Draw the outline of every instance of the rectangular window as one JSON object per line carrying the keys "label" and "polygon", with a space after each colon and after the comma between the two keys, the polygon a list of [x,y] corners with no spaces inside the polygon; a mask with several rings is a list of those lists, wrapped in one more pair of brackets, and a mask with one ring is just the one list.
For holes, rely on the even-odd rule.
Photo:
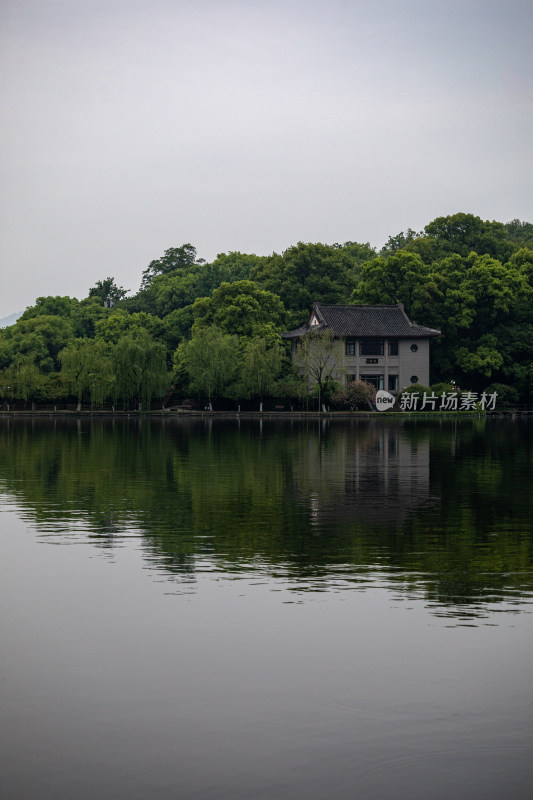
{"label": "rectangular window", "polygon": [[389,339],[388,342],[388,355],[391,356],[397,356],[398,354],[398,340],[396,339]]}
{"label": "rectangular window", "polygon": [[369,356],[378,356],[384,354],[384,339],[361,339],[360,342],[359,349],[360,355]]}
{"label": "rectangular window", "polygon": [[355,343],[355,339],[353,338],[347,338],[345,342],[345,354],[348,356],[355,356],[356,353],[355,348],[356,344]]}
{"label": "rectangular window", "polygon": [[398,375],[389,375],[388,378],[388,389],[390,392],[394,392],[398,391]]}
{"label": "rectangular window", "polygon": [[382,390],[384,387],[384,375],[372,374],[368,374],[366,375],[360,375],[360,380],[372,384],[378,390]]}

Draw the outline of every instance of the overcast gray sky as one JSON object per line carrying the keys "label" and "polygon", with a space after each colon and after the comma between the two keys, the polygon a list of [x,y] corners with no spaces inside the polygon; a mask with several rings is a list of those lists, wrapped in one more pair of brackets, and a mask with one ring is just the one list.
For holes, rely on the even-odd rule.
{"label": "overcast gray sky", "polygon": [[301,241],[343,242],[353,240],[380,246],[391,236],[408,227],[419,229],[437,216],[463,211],[504,222],[517,217],[533,222],[531,159],[533,139],[532,0],[108,0],[0,0],[2,99],[2,221],[0,317],[22,309],[41,295],[85,296],[94,282],[112,274],[123,287],[137,291],[143,269],[168,248],[190,241],[207,261],[230,249],[267,255]]}

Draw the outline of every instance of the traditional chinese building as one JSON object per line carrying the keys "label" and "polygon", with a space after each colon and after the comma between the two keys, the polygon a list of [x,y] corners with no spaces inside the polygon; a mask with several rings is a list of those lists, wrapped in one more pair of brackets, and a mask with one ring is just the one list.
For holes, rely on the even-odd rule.
{"label": "traditional chinese building", "polygon": [[294,354],[303,337],[329,330],[333,335],[333,366],[331,378],[346,383],[355,380],[363,380],[394,394],[411,384],[430,385],[430,360],[429,343],[431,338],[440,336],[441,331],[419,325],[409,319],[402,304],[366,306],[358,305],[331,305],[315,302],[308,322],[300,328],[283,333],[282,338],[292,341]]}

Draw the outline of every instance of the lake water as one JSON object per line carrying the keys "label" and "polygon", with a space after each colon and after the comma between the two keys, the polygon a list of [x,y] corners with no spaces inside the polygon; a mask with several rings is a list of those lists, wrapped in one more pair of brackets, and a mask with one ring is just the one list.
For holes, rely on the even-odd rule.
{"label": "lake water", "polygon": [[2,715],[0,758],[2,796],[11,800],[218,798],[225,800],[278,799],[453,800],[521,800],[533,796],[533,424],[492,420],[388,421],[130,420],[1,419],[0,427],[0,589],[2,601],[0,676]]}

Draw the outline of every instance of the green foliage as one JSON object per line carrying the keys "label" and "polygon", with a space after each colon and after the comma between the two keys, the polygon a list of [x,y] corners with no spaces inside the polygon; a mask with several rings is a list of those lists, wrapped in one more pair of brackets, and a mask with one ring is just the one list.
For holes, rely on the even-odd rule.
{"label": "green foliage", "polygon": [[488,395],[495,393],[497,394],[497,402],[498,406],[511,406],[515,405],[519,402],[520,396],[519,392],[515,387],[500,383],[491,383],[485,390]]}
{"label": "green foliage", "polygon": [[422,236],[424,234],[416,233],[413,229],[409,228],[405,232],[401,232],[394,236],[390,236],[385,244],[380,251],[379,256],[389,256],[394,254],[400,250],[402,250],[416,239]]}
{"label": "green foliage", "polygon": [[392,304],[401,302],[409,309],[413,306],[417,297],[417,292],[426,282],[429,275],[429,270],[418,254],[400,251],[388,257],[379,257],[363,265],[361,272],[361,282],[353,293],[351,298],[352,302],[359,304]]}
{"label": "green foliage", "polygon": [[123,287],[117,285],[113,277],[108,277],[102,281],[98,281],[89,291],[89,298],[96,298],[106,307],[110,308],[118,303],[126,296],[127,292]]}
{"label": "green foliage", "polygon": [[279,397],[293,399],[297,400],[301,403],[307,399],[309,395],[309,387],[307,379],[303,375],[294,374],[284,374],[276,382],[273,390],[273,394]]}
{"label": "green foliage", "polygon": [[430,395],[432,393],[432,389],[430,387],[419,384],[411,384],[404,389],[400,394],[404,393],[416,395],[420,399],[422,399],[424,394]]}
{"label": "green foliage", "polygon": [[522,221],[515,219],[505,225],[505,227],[509,240],[519,247],[533,250],[533,223]]}
{"label": "green foliage", "polygon": [[[352,295],[352,303],[383,303],[402,302],[411,319],[442,331],[442,337],[432,343],[432,369],[434,376],[481,388],[487,377],[513,379],[525,395],[533,390],[528,366],[533,356],[533,315],[531,309],[533,278],[533,252],[526,249],[518,250],[505,239],[505,229],[498,223],[485,223],[471,215],[456,215],[448,218],[440,218],[426,227],[427,237],[411,235],[402,249],[397,249],[390,255],[372,260],[362,266],[360,282]],[[513,253],[508,262],[502,263],[493,253]]]}
{"label": "green foliage", "polygon": [[[420,234],[411,229],[390,238],[377,257],[371,245],[348,241],[343,244],[299,243],[280,254],[265,256],[235,252],[219,254],[212,263],[204,263],[190,244],[168,250],[144,270],[141,290],[132,298],[110,277],[96,283],[84,300],[66,297],[39,297],[14,325],[0,331],[0,368],[20,394],[44,398],[61,390],[59,352],[80,349],[80,341],[94,340],[111,347],[125,337],[133,340],[145,334],[165,345],[167,357],[202,328],[218,328],[223,334],[239,336],[237,362],[243,366],[223,392],[262,392],[254,383],[251,354],[262,340],[263,355],[274,359],[268,391],[286,392],[288,396],[299,396],[301,380],[287,375],[279,379],[276,351],[281,330],[300,325],[307,320],[312,302],[388,304],[402,302],[411,320],[442,330],[442,337],[431,342],[432,380],[451,381],[479,392],[489,380],[515,389],[524,402],[533,398],[533,224],[514,220],[504,225],[467,214],[456,214],[432,220]],[[315,387],[320,395],[328,394],[334,374],[327,371],[317,380],[304,367],[309,390]],[[135,380],[131,379],[120,399],[130,402]],[[93,403],[103,396],[94,379]],[[91,397],[90,381],[82,390],[83,397]],[[182,381],[189,380],[188,372],[181,370]],[[110,383],[102,370],[102,383]]]}
{"label": "green foliage", "polygon": [[166,366],[166,351],[164,345],[153,340],[146,330],[139,330],[133,335],[129,334],[121,337],[112,351],[112,358],[115,377],[113,392],[115,401],[121,400],[125,405],[132,401],[140,402],[143,408],[149,408],[152,399],[162,397],[168,389],[170,381]]}
{"label": "green foliage", "polygon": [[47,296],[37,298],[34,305],[27,308],[18,320],[25,320],[32,319],[39,316],[56,316],[71,320],[77,312],[79,307],[79,300],[65,296]]}
{"label": "green foliage", "polygon": [[280,297],[285,307],[290,313],[288,325],[300,325],[309,314],[309,310],[315,300],[327,303],[339,303],[346,302],[354,285],[357,281],[358,266],[372,252],[371,248],[364,254],[355,248],[355,243],[349,242],[345,248],[338,245],[308,244],[300,242],[295,246],[289,248],[281,255],[274,254],[251,272],[251,277],[257,284]]}
{"label": "green foliage", "polygon": [[95,337],[95,327],[97,322],[108,317],[112,313],[110,308],[104,306],[99,297],[89,297],[80,301],[74,320],[74,330],[76,337],[91,338]]}
{"label": "green foliage", "polygon": [[503,358],[496,348],[498,345],[496,337],[490,334],[483,337],[477,347],[473,350],[466,347],[461,347],[457,349],[457,365],[466,373],[479,373],[488,378],[503,365]]}
{"label": "green foliage", "polygon": [[188,243],[180,247],[167,249],[161,259],[153,260],[143,272],[143,276],[141,286],[141,290],[146,290],[157,275],[164,275],[174,272],[178,270],[190,268],[196,261],[197,252],[195,247]]}
{"label": "green foliage", "polygon": [[194,324],[193,306],[190,305],[183,308],[177,309],[166,316],[162,321],[164,327],[163,336],[166,345],[169,352],[173,353],[182,340],[190,338],[193,322]]}
{"label": "green foliage", "polygon": [[516,248],[509,240],[505,226],[501,223],[485,221],[471,214],[459,213],[458,214],[437,218],[425,226],[425,234],[436,241],[438,250],[436,257],[444,257],[449,254],[456,253],[464,257],[473,251],[480,255],[488,255],[505,262],[509,259]]}
{"label": "green foliage", "polygon": [[43,398],[46,381],[46,377],[38,368],[30,357],[23,359],[19,359],[16,363],[11,365],[0,374],[0,391],[3,398],[23,400],[25,403],[29,400],[35,401]]}
{"label": "green foliage", "polygon": [[453,384],[442,382],[440,383],[432,384],[430,388],[431,393],[435,395],[440,398],[443,394],[447,394],[457,392],[457,387]]}
{"label": "green foliage", "polygon": [[95,337],[109,343],[114,343],[124,336],[135,336],[144,332],[151,336],[158,337],[164,334],[164,327],[160,319],[152,315],[145,312],[140,312],[131,314],[120,308],[95,323]]}
{"label": "green foliage", "polygon": [[242,362],[239,385],[239,396],[251,398],[258,397],[262,399],[265,395],[273,393],[277,378],[281,371],[283,356],[283,346],[280,338],[274,341],[256,337],[246,341],[242,350]]}
{"label": "green foliage", "polygon": [[45,374],[59,368],[58,354],[74,337],[73,324],[69,318],[44,314],[26,318],[19,318],[16,323],[0,333],[0,368],[8,366],[13,363],[32,363]]}
{"label": "green foliage", "polygon": [[61,374],[65,385],[72,394],[76,396],[79,402],[88,397],[92,405],[101,405],[111,395],[114,380],[114,376],[111,346],[101,340],[85,339],[78,339],[70,346],[62,350],[59,355],[62,368]]}
{"label": "green foliage", "polygon": [[152,262],[149,275],[145,275],[142,287],[138,294],[122,302],[121,307],[131,312],[145,311],[163,318],[177,310],[191,305],[197,298],[210,296],[215,289],[225,282],[230,283],[248,278],[251,269],[265,260],[257,256],[238,252],[222,253],[211,263],[206,263],[202,259],[196,260],[190,245],[185,245],[181,248],[173,248],[167,251],[161,260]]}
{"label": "green foliage", "polygon": [[329,327],[322,330],[312,331],[305,335],[297,344],[294,359],[295,368],[306,380],[310,391],[316,390],[318,395],[318,403],[320,409],[322,399],[328,397],[328,387],[333,394],[334,386],[328,386],[328,382],[333,381],[334,375],[338,369],[340,352],[333,333]]}
{"label": "green foliage", "polygon": [[347,407],[351,411],[357,408],[371,408],[376,396],[376,388],[371,384],[364,381],[356,380],[348,383],[347,386],[336,394],[333,399],[335,403],[343,407]]}
{"label": "green foliage", "polygon": [[191,305],[198,296],[202,296],[206,293],[210,293],[211,289],[199,274],[199,269],[185,274],[175,274],[156,276],[151,286],[151,295],[155,312],[163,317],[175,310]]}
{"label": "green foliage", "polygon": [[338,250],[342,250],[344,254],[349,256],[351,263],[350,270],[370,260],[376,256],[376,250],[368,243],[360,243],[348,241],[341,245],[337,244],[333,246]]}
{"label": "green foliage", "polygon": [[515,269],[524,276],[527,281],[529,286],[533,288],[533,249],[521,248],[512,255],[508,262],[507,266]]}
{"label": "green foliage", "polygon": [[284,307],[278,296],[262,289],[253,281],[243,280],[229,284],[225,283],[213,291],[211,298],[200,298],[193,304],[193,312],[195,320],[195,327],[205,327],[216,326],[226,333],[249,337],[257,337],[270,338],[275,337],[284,316]]}
{"label": "green foliage", "polygon": [[150,289],[154,307],[157,314],[164,316],[193,303],[197,298],[208,296],[223,283],[231,283],[248,278],[251,268],[261,261],[257,256],[234,252],[227,254],[220,254],[213,263],[195,263],[168,274],[161,275],[154,278]]}
{"label": "green foliage", "polygon": [[206,398],[211,403],[214,398],[223,396],[229,386],[238,374],[240,363],[240,357],[237,337],[226,333],[216,326],[212,325],[207,327],[196,329],[190,341],[185,341],[180,344],[175,354],[174,361],[175,370],[178,376],[183,373],[187,375],[191,390]]}

